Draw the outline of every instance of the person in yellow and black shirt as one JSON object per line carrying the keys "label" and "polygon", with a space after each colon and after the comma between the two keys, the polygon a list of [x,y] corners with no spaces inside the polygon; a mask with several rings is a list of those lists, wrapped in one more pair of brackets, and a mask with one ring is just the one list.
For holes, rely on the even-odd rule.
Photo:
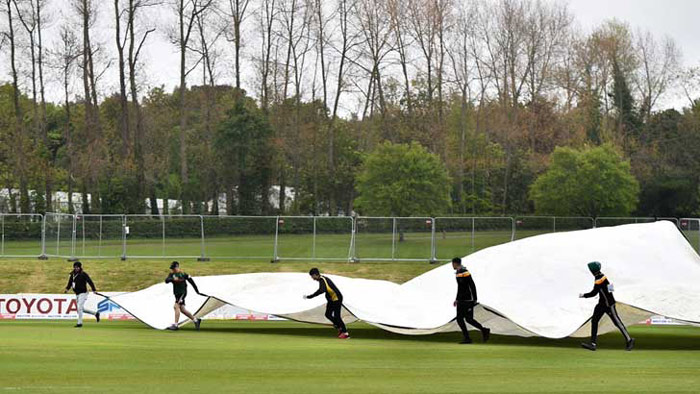
{"label": "person in yellow and black shirt", "polygon": [[626,350],[629,351],[634,347],[635,339],[631,338],[619,316],[616,310],[616,302],[613,295],[614,287],[607,278],[601,271],[601,263],[597,262],[590,262],[587,266],[595,278],[594,288],[590,292],[583,294],[579,294],[579,298],[590,298],[599,295],[599,301],[595,308],[591,320],[591,339],[590,343],[581,343],[582,347],[592,351],[597,350],[597,339],[598,323],[604,314],[608,315],[616,327],[620,330],[624,337],[626,342]]}
{"label": "person in yellow and black shirt", "polygon": [[327,303],[325,315],[327,319],[331,321],[333,325],[338,331],[338,338],[345,339],[350,338],[341,316],[343,296],[339,289],[335,285],[332,280],[320,274],[318,268],[313,268],[308,272],[312,279],[319,282],[319,289],[311,295],[305,295],[304,299],[311,299],[321,294],[325,293]]}
{"label": "person in yellow and black shirt", "polygon": [[472,343],[466,324],[467,323],[480,330],[482,334],[482,338],[484,342],[488,341],[490,334],[490,329],[484,327],[478,322],[473,317],[475,307],[477,303],[477,293],[475,284],[470,272],[463,266],[460,258],[456,257],[452,259],[452,266],[455,271],[458,289],[454,304],[456,308],[456,320],[465,338],[459,343],[464,344]]}

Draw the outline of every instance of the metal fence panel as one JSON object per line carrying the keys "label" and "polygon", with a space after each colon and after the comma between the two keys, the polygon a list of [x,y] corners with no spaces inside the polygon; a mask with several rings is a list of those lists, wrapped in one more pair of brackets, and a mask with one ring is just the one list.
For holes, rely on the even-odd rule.
{"label": "metal fence panel", "polygon": [[595,227],[595,219],[591,217],[555,217],[554,222],[555,226],[554,230],[555,232],[566,231],[574,231],[591,229]]}
{"label": "metal fence panel", "polygon": [[595,224],[595,220],[590,217],[568,217],[546,216],[519,216],[515,218],[516,230],[515,235],[516,239],[522,239],[531,236],[554,232],[582,230],[594,228]]}
{"label": "metal fence panel", "polygon": [[394,260],[396,255],[395,250],[396,244],[395,219],[390,217],[357,217],[355,220],[355,233],[354,258],[358,260],[363,260],[386,261]]}
{"label": "metal fence panel", "polygon": [[0,257],[37,257],[43,255],[43,215],[37,214],[0,214]]}
{"label": "metal fence panel", "polygon": [[595,219],[595,227],[606,227],[622,225],[627,224],[646,223],[650,223],[663,220],[668,220],[679,226],[679,222],[677,218],[653,217],[599,217]]}
{"label": "metal fence panel", "polygon": [[47,213],[44,217],[44,255],[52,257],[62,257],[71,258],[75,256],[75,215],[58,213]]}
{"label": "metal fence panel", "polygon": [[354,258],[358,260],[385,261],[430,261],[433,254],[433,219],[428,217],[356,217],[355,222],[355,233]]}
{"label": "metal fence panel", "polygon": [[110,215],[86,214],[86,215],[75,215],[76,227],[76,241],[75,252],[77,257],[90,258],[115,258],[124,257],[124,235],[125,215]]}
{"label": "metal fence panel", "polygon": [[286,259],[305,259],[310,260],[314,253],[314,217],[301,217],[287,216],[278,218],[278,229],[276,239],[276,249],[275,260]]}
{"label": "metal fence panel", "polygon": [[455,257],[462,257],[488,247],[514,240],[514,220],[510,217],[437,217],[435,221],[435,257],[439,260],[449,259]]}
{"label": "metal fence panel", "polygon": [[351,217],[331,217],[279,216],[276,243],[276,260],[328,260],[347,261],[351,259],[353,223]]}
{"label": "metal fence panel", "polygon": [[681,218],[679,222],[679,228],[696,252],[700,253],[700,219],[696,218]]}
{"label": "metal fence panel", "polygon": [[348,261],[353,258],[352,253],[354,237],[353,233],[354,229],[353,217],[315,217],[315,239],[312,255],[314,259]]}
{"label": "metal fence panel", "polygon": [[555,232],[556,230],[556,226],[555,217],[543,216],[519,216],[514,218],[515,220],[516,229],[515,238],[520,239],[526,238],[532,236]]}
{"label": "metal fence panel", "polygon": [[204,242],[202,237],[203,223],[202,217],[198,215],[181,215],[165,216],[143,215],[126,215],[125,224],[125,257],[134,258],[198,258],[202,257]]}
{"label": "metal fence panel", "polygon": [[397,216],[395,229],[396,235],[394,236],[395,242],[395,259],[405,261],[431,261],[433,254],[433,219],[429,217],[411,217],[407,218],[403,217],[399,218]]}
{"label": "metal fence panel", "polygon": [[275,259],[275,233],[277,216],[203,216],[205,248],[205,257],[219,259],[223,258],[232,259],[271,260]]}

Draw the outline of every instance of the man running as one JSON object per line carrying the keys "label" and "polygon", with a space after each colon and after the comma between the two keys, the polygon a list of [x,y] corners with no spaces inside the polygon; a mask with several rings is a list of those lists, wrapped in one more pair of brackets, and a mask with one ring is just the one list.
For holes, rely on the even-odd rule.
{"label": "man running", "polygon": [[456,298],[453,305],[456,307],[456,319],[463,335],[463,339],[459,344],[468,344],[472,343],[466,324],[467,323],[481,331],[483,342],[489,341],[490,333],[490,329],[484,327],[478,322],[473,317],[475,307],[477,303],[477,294],[474,281],[469,271],[463,266],[460,258],[456,257],[452,259],[452,266],[455,271],[458,288]]}
{"label": "man running", "polygon": [[594,288],[590,292],[583,294],[579,294],[579,298],[590,298],[599,295],[599,300],[594,310],[591,320],[591,339],[590,343],[581,343],[582,347],[592,351],[597,350],[597,338],[598,324],[603,315],[607,314],[615,325],[622,333],[626,342],[626,350],[629,351],[634,348],[635,339],[630,337],[616,310],[615,306],[616,302],[613,295],[614,288],[607,278],[601,271],[601,263],[597,262],[590,262],[587,266],[595,278]]}
{"label": "man running", "polygon": [[174,308],[175,316],[174,324],[167,328],[170,330],[178,330],[179,328],[178,324],[180,319],[180,314],[181,312],[193,321],[196,329],[199,330],[201,323],[201,318],[195,318],[185,307],[185,299],[187,295],[187,281],[191,284],[197,294],[199,294],[197,286],[191,277],[180,269],[179,262],[173,261],[170,266],[171,272],[165,280],[165,283],[172,283],[175,300]]}
{"label": "man running", "polygon": [[84,306],[88,296],[87,285],[91,286],[92,292],[96,292],[96,287],[90,277],[82,268],[82,262],[76,261],[73,265],[73,269],[70,274],[64,293],[65,293],[72,288],[76,296],[78,320],[75,326],[77,328],[81,328],[83,324],[83,314],[84,312],[95,316],[97,322],[100,322],[100,316],[99,312],[87,309]]}
{"label": "man running", "polygon": [[318,268],[313,268],[308,272],[312,279],[319,282],[319,289],[313,294],[304,296],[305,299],[311,299],[325,292],[327,303],[325,317],[332,322],[333,326],[338,330],[338,338],[343,339],[348,339],[349,337],[346,327],[341,317],[341,313],[343,297],[341,293],[332,281],[332,280],[320,274]]}

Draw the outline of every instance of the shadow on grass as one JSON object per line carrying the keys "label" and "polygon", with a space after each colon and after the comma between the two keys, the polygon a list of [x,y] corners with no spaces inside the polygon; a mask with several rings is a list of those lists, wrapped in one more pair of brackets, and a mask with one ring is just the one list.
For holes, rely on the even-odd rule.
{"label": "shadow on grass", "polygon": [[[700,329],[677,329],[637,327],[632,327],[632,334],[636,339],[636,349],[643,350],[673,350],[696,351],[700,350]],[[275,323],[268,322],[269,327],[259,325],[251,326],[203,326],[202,331],[226,333],[241,333],[257,335],[277,335],[307,337],[313,337],[321,339],[326,339],[334,337],[335,331],[329,327],[317,325],[305,325],[301,323],[296,327],[289,327],[275,326]],[[348,327],[353,339],[433,343],[457,343],[462,339],[459,332],[414,336],[396,334],[366,325],[352,325]],[[566,348],[580,348],[580,344],[589,338],[572,338],[554,339],[538,337],[520,337],[514,336],[492,335],[487,346],[512,346]],[[599,336],[598,344],[600,349],[624,349],[624,339],[617,331]],[[476,331],[469,331],[475,344],[482,345],[480,332]]]}
{"label": "shadow on grass", "polygon": [[[334,339],[335,330],[328,326],[293,322],[212,321],[210,325],[205,320],[200,334],[217,333],[234,335],[241,334],[272,336],[288,336],[310,338],[316,338],[320,340]],[[700,328],[683,326],[663,327],[632,326],[630,332],[636,339],[636,349],[646,351],[700,351]],[[353,340],[373,340],[421,343],[449,344],[460,342],[461,334],[457,332],[415,336],[395,334],[363,323],[354,323],[348,326]],[[492,335],[488,344],[482,344],[480,332],[476,331],[469,331],[476,346],[495,346],[570,348],[579,348],[581,341],[585,341],[589,338],[573,338],[553,339],[538,337],[525,337]],[[144,324],[133,322],[106,322],[98,324],[87,322],[84,329],[143,330],[154,331]],[[622,350],[625,342],[618,331],[599,336],[599,350]],[[11,326],[37,326],[39,322],[33,321],[12,321]],[[75,322],[55,321],[53,323],[72,327]],[[194,332],[192,325],[186,325],[179,332]],[[44,321],[42,325],[51,323]],[[169,333],[164,331],[165,336]]]}

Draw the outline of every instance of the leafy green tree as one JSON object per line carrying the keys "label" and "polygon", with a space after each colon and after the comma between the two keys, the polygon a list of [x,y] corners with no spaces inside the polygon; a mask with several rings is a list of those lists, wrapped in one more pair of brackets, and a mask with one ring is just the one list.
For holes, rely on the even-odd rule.
{"label": "leafy green tree", "polygon": [[700,201],[700,195],[697,182],[693,179],[685,174],[664,174],[652,179],[645,185],[640,194],[640,206],[637,213],[642,216],[673,217],[694,217],[697,213],[697,208]]}
{"label": "leafy green tree", "polygon": [[215,148],[219,160],[228,164],[221,173],[227,185],[227,191],[236,188],[238,203],[234,213],[233,202],[229,202],[229,214],[265,214],[268,210],[268,192],[270,185],[272,154],[270,140],[272,131],[266,117],[251,98],[243,98],[237,99],[227,114],[226,119],[219,125]]}
{"label": "leafy green tree", "polygon": [[394,144],[386,142],[377,147],[374,152],[368,155],[356,180],[359,196],[355,202],[356,208],[365,215],[398,216],[434,215],[444,212],[450,207],[451,181],[445,166],[437,155],[429,153],[426,149],[417,143],[405,144]]}
{"label": "leafy green tree", "polygon": [[628,216],[635,210],[638,200],[639,184],[632,174],[629,161],[623,160],[611,145],[606,144],[592,149],[580,150],[559,147],[553,152],[550,165],[546,172],[539,176],[531,187],[530,196],[535,205],[536,212],[540,214],[559,215],[563,216],[576,215],[596,217],[601,216]]}

